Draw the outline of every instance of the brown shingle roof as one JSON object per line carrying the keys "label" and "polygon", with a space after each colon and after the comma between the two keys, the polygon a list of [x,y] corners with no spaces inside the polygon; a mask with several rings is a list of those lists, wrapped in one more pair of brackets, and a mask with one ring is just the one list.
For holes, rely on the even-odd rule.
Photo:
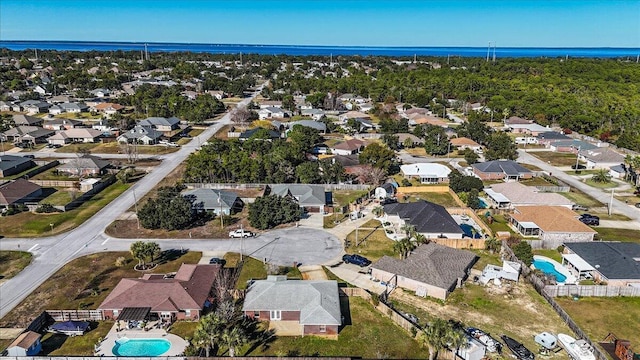
{"label": "brown shingle roof", "polygon": [[590,233],[597,233],[593,229],[579,221],[577,213],[565,207],[557,206],[524,206],[516,208],[514,214],[510,215],[519,222],[534,222],[539,228],[545,232],[557,232]]}
{"label": "brown shingle roof", "polygon": [[359,149],[367,144],[365,141],[357,139],[350,139],[336,144],[331,148],[336,149],[343,150],[354,151]]}
{"label": "brown shingle roof", "polygon": [[26,331],[16,338],[7,348],[15,347],[19,347],[25,349],[29,349],[41,336],[40,334],[32,331]]}
{"label": "brown shingle roof", "polygon": [[389,272],[390,273],[402,276],[444,289],[448,289],[456,283],[459,278],[463,278],[466,274],[466,270],[470,265],[474,263],[477,257],[474,253],[464,250],[459,250],[440,245],[432,242],[418,246],[406,259],[401,260],[385,256],[372,265],[373,268]]}
{"label": "brown shingle roof", "polygon": [[23,179],[19,179],[14,181],[0,186],[0,204],[6,205],[10,205],[35,192],[42,188],[38,185]]}
{"label": "brown shingle roof", "polygon": [[451,145],[456,146],[467,146],[478,147],[481,145],[471,139],[464,137],[459,137],[457,138],[451,138],[450,141]]}
{"label": "brown shingle roof", "polygon": [[215,278],[220,269],[220,265],[203,265],[183,264],[174,278],[166,279],[160,279],[153,277],[134,279],[122,279],[100,306],[99,309],[121,309],[127,307],[151,307],[153,311],[172,311],[190,309],[201,309],[208,296]]}

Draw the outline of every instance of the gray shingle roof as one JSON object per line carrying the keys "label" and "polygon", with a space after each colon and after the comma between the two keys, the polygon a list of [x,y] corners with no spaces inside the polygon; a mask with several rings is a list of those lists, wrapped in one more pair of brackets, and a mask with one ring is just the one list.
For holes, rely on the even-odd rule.
{"label": "gray shingle roof", "polygon": [[308,127],[325,133],[327,128],[325,123],[317,121],[311,120],[300,120],[298,121],[289,123],[289,128],[291,129],[296,125],[298,125]]}
{"label": "gray shingle roof", "polygon": [[244,300],[243,311],[268,311],[272,310],[291,311],[300,311],[300,325],[341,325],[341,318],[340,305],[337,282],[333,280],[288,280],[282,276],[270,276],[265,280],[255,281],[249,288]]}
{"label": "gray shingle roof", "polygon": [[514,161],[510,160],[495,160],[482,163],[478,163],[471,165],[480,171],[486,173],[503,173],[509,175],[513,175],[528,174],[533,172],[525,168]]}
{"label": "gray shingle roof", "polygon": [[[185,191],[181,194],[184,196],[191,196],[195,197],[194,204],[202,203],[202,208],[206,210],[219,209],[232,209],[239,197],[235,192],[213,189],[195,189],[193,190]],[[220,199],[220,203],[218,203],[218,199]]]}
{"label": "gray shingle roof", "polygon": [[105,168],[111,164],[107,161],[102,159],[96,156],[88,155],[84,155],[84,156],[70,161],[58,167],[59,170],[66,171],[81,171],[87,169],[92,169],[101,170]]}
{"label": "gray shingle roof", "polygon": [[148,127],[137,125],[134,128],[125,133],[120,135],[128,139],[138,139],[142,138],[146,136],[152,139],[157,139],[164,135],[163,133]]}
{"label": "gray shingle roof", "polygon": [[153,127],[162,126],[172,126],[172,127],[179,124],[181,120],[175,117],[168,118],[158,117],[150,117],[148,118],[140,121],[138,125],[145,126],[149,126]]}
{"label": "gray shingle roof", "polygon": [[640,279],[640,244],[627,242],[581,242],[577,243],[566,243],[565,246],[578,255],[602,274],[610,280],[615,279]]}
{"label": "gray shingle roof", "polygon": [[418,233],[454,233],[463,234],[462,230],[445,208],[440,205],[428,202],[423,200],[423,201],[408,203],[400,203],[388,204],[384,206],[384,213],[389,214],[397,215],[402,219],[408,219],[408,223],[415,226]]}
{"label": "gray shingle roof", "polygon": [[540,140],[550,140],[548,141],[555,140],[570,140],[571,138],[559,132],[555,132],[552,131],[548,132],[544,132],[537,135],[536,138]]}
{"label": "gray shingle roof", "polygon": [[43,119],[26,115],[19,114],[17,115],[13,115],[13,121],[16,126],[25,125],[37,125],[42,123]]}
{"label": "gray shingle roof", "polygon": [[272,186],[270,194],[284,197],[290,195],[296,198],[301,206],[316,206],[325,205],[327,202],[327,196],[323,185],[295,184],[277,184]]}
{"label": "gray shingle roof", "polygon": [[474,253],[466,250],[459,250],[451,248],[431,242],[431,243],[420,245],[405,259],[401,260],[385,256],[372,265],[372,268],[382,270],[394,274],[402,276],[444,289],[448,289],[457,283],[458,278],[464,278],[466,275],[466,271],[475,261],[477,257]]}
{"label": "gray shingle roof", "polygon": [[20,156],[6,155],[2,155],[0,158],[0,170],[4,171],[16,167],[18,167],[25,163],[33,163],[32,159]]}

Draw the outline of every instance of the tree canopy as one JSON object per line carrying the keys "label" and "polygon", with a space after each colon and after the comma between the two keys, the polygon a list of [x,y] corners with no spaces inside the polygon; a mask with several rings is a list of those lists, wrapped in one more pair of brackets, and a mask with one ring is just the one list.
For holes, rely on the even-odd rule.
{"label": "tree canopy", "polygon": [[263,230],[272,228],[282,224],[293,222],[300,220],[301,210],[296,200],[290,197],[283,197],[275,195],[269,195],[256,198],[254,203],[249,204],[249,210],[248,219],[252,227]]}
{"label": "tree canopy", "polygon": [[149,199],[140,209],[137,215],[141,225],[145,228],[150,229],[156,229],[175,230],[187,228],[195,223],[202,215],[194,212],[192,207],[193,199],[189,199],[185,197],[180,193],[184,188],[180,185],[169,187],[162,187],[158,190],[156,198]]}

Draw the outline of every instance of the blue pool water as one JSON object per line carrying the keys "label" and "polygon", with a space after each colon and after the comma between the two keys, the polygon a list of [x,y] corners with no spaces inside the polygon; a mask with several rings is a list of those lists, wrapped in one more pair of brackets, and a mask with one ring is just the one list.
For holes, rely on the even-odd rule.
{"label": "blue pool water", "polygon": [[553,264],[543,260],[533,260],[533,264],[535,268],[540,270],[544,273],[555,277],[557,282],[560,283],[564,283],[567,277],[563,275],[556,270]]}
{"label": "blue pool water", "polygon": [[481,234],[476,230],[475,234],[474,234],[472,225],[467,224],[460,224],[460,228],[463,230],[465,238],[466,237],[478,239],[481,238]]}
{"label": "blue pool water", "polygon": [[478,198],[479,202],[480,208],[484,209],[488,208],[488,206],[486,202],[483,198]]}
{"label": "blue pool water", "polygon": [[170,342],[164,339],[122,339],[120,343],[116,341],[116,343],[112,351],[115,356],[145,356],[149,357],[154,356],[160,356],[169,350],[171,346]]}

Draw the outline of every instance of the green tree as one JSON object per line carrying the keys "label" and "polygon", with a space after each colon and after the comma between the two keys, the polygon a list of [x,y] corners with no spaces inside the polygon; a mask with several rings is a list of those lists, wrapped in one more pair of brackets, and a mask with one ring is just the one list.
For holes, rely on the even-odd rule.
{"label": "green tree", "polygon": [[202,217],[193,211],[193,199],[182,196],[180,192],[184,187],[178,185],[173,187],[162,187],[158,190],[157,197],[148,200],[140,209],[137,215],[142,226],[148,229],[158,229],[173,230],[184,229],[193,224]]}
{"label": "green tree", "polygon": [[512,247],[515,256],[522,261],[525,265],[530,266],[533,261],[533,252],[530,244],[526,241],[523,240],[518,243]]}
{"label": "green tree", "polygon": [[471,149],[468,148],[464,150],[464,158],[468,165],[469,164],[470,165],[478,162],[479,158],[479,156],[476,152]]}
{"label": "green tree", "polygon": [[611,180],[611,176],[609,172],[605,169],[599,169],[591,178],[592,181],[598,183],[609,183]]}
{"label": "green tree", "polygon": [[390,173],[395,164],[395,152],[387,147],[376,143],[372,143],[363,150],[359,156],[360,164],[369,164],[376,168],[383,169],[385,172]]}
{"label": "green tree", "polygon": [[399,139],[397,135],[388,134],[384,134],[382,138],[383,141],[385,145],[387,145],[390,149],[394,150],[398,150],[399,148]]}
{"label": "green tree", "polygon": [[216,356],[220,345],[222,340],[222,334],[226,325],[228,322],[223,321],[216,313],[212,312],[202,317],[199,322],[193,337],[192,344],[199,349],[205,351],[205,356],[209,357],[211,352]]}
{"label": "green tree", "polygon": [[414,242],[409,238],[404,238],[404,239],[397,241],[395,241],[393,246],[394,252],[398,253],[400,255],[401,259],[406,259],[409,253],[416,248],[416,246]]}
{"label": "green tree", "polygon": [[246,335],[241,327],[228,327],[223,330],[221,337],[221,341],[227,346],[229,353],[230,358],[235,356],[237,349],[248,341],[247,333]]}
{"label": "green tree", "polygon": [[496,238],[490,238],[485,241],[485,249],[491,252],[492,254],[500,251],[502,247],[502,241]]}
{"label": "green tree", "polygon": [[480,208],[480,203],[478,195],[479,195],[478,189],[472,188],[467,194],[467,196],[466,205],[471,208],[475,210]]}
{"label": "green tree", "polygon": [[145,265],[146,260],[150,260],[153,264],[154,259],[160,252],[160,248],[159,244],[155,242],[143,241],[138,241],[131,244],[130,251],[133,257],[139,261],[139,265]]}
{"label": "green tree", "polygon": [[514,160],[518,158],[517,148],[514,142],[509,135],[503,132],[493,132],[487,140],[487,150],[484,158],[488,161],[501,159]]}
{"label": "green tree", "polygon": [[253,227],[263,230],[275,227],[279,225],[296,221],[300,219],[301,212],[300,207],[296,200],[290,197],[281,197],[274,194],[256,198],[254,203],[249,204],[249,209],[248,220]]}
{"label": "green tree", "polygon": [[319,166],[317,162],[304,162],[296,167],[296,175],[301,183],[308,184],[316,184],[321,182],[322,178],[320,173]]}
{"label": "green tree", "polygon": [[449,186],[454,192],[459,193],[468,192],[475,188],[479,192],[485,187],[481,180],[474,176],[470,176],[462,175],[459,171],[454,169],[448,176],[449,180]]}
{"label": "green tree", "polygon": [[449,147],[449,141],[444,129],[443,127],[427,124],[422,126],[424,130],[424,147],[427,153],[434,155],[443,155],[448,153]]}
{"label": "green tree", "polygon": [[462,331],[462,330],[455,328],[448,322],[439,318],[437,318],[430,322],[424,330],[420,337],[420,340],[424,346],[428,347],[429,351],[429,360],[433,360],[437,359],[439,351],[448,347],[449,346],[456,348],[462,346],[466,342],[464,337],[460,337],[457,333]]}

